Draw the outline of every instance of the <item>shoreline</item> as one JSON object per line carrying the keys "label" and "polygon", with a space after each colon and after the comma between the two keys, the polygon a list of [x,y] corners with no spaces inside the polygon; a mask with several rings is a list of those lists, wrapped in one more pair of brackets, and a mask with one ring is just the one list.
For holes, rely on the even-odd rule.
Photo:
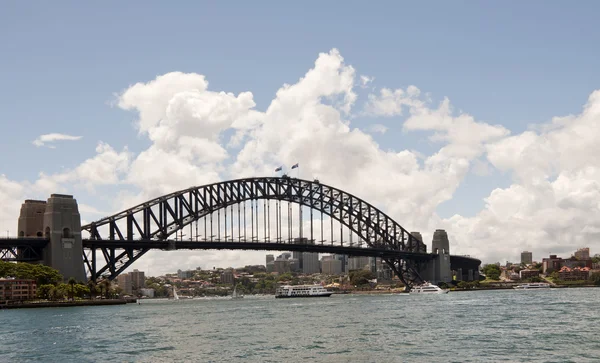
{"label": "shoreline", "polygon": [[91,300],[69,301],[58,301],[36,302],[32,303],[24,302],[20,304],[14,304],[0,305],[0,310],[9,309],[37,308],[64,307],[89,306],[101,306],[120,305],[124,305],[130,303],[135,303],[137,299],[105,299],[103,300]]}

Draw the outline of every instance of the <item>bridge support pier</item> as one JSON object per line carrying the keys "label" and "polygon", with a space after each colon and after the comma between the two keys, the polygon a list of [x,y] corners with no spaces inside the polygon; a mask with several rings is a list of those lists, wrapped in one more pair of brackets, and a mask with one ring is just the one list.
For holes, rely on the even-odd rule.
{"label": "bridge support pier", "polygon": [[82,256],[83,250],[81,232],[81,222],[77,202],[71,195],[52,194],[50,198],[48,199],[44,216],[44,226],[45,234],[50,241],[44,252],[44,263],[56,269],[62,274],[64,279],[67,280],[72,277],[78,281],[85,282],[86,278]]}
{"label": "bridge support pier", "polygon": [[438,229],[434,232],[432,244],[432,253],[438,255],[433,261],[433,272],[431,280],[436,284],[441,282],[448,283],[452,281],[451,265],[450,260],[449,242],[447,234],[445,230]]}
{"label": "bridge support pier", "polygon": [[50,240],[42,254],[42,262],[46,265],[58,270],[66,281],[72,277],[78,281],[85,282],[86,278],[82,256],[83,249],[82,244],[80,216],[76,200],[70,195],[52,194],[47,202],[27,200],[22,205],[18,225],[20,237],[44,237]]}

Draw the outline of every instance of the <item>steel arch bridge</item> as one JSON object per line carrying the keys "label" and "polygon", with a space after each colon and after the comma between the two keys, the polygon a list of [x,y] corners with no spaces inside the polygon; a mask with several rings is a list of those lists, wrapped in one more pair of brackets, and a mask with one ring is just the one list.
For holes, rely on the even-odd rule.
{"label": "steel arch bridge", "polygon": [[[173,250],[178,249],[241,249],[326,252],[350,255],[380,257],[408,287],[420,280],[419,265],[435,257],[426,253],[425,245],[382,211],[365,201],[345,191],[314,181],[284,177],[259,177],[225,181],[178,191],[146,202],[114,215],[83,226],[82,230],[89,232],[89,238],[83,240],[85,265],[92,280],[107,278],[111,280],[151,249]],[[188,229],[190,234],[184,241],[183,231]],[[299,224],[295,226],[293,222],[297,217]],[[298,208],[295,216],[292,205]]]}

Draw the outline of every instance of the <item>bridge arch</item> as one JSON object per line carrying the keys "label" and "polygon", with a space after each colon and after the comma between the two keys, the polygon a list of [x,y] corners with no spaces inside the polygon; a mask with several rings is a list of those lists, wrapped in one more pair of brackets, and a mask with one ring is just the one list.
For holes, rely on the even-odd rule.
{"label": "bridge arch", "polygon": [[[94,279],[102,275],[112,279],[150,249],[144,248],[144,244],[153,241],[166,241],[191,224],[214,213],[248,201],[269,200],[292,203],[307,207],[330,217],[356,234],[368,249],[386,250],[401,253],[426,253],[424,244],[386,214],[369,203],[347,192],[319,182],[285,177],[257,177],[226,181],[185,189],[156,198],[116,214],[82,226],[82,230],[89,232],[91,241],[134,241],[139,242],[139,247],[126,249],[117,254],[114,249],[101,249],[107,265],[96,271],[96,265],[84,253],[84,260]],[[406,261],[401,258],[384,258],[384,260],[403,281],[407,280],[406,273],[410,272]],[[344,244],[343,239],[338,242],[342,248]],[[282,244],[282,240],[271,243]],[[134,235],[138,236],[138,240],[134,240]]]}

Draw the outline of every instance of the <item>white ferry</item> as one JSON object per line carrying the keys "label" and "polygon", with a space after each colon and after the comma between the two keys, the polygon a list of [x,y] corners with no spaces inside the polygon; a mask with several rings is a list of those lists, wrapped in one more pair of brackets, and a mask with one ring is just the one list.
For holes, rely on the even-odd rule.
{"label": "white ferry", "polygon": [[416,286],[411,289],[410,294],[442,294],[447,293],[450,291],[448,290],[444,290],[439,287],[428,282]]}
{"label": "white ferry", "polygon": [[546,288],[550,288],[550,284],[548,283],[526,283],[524,284],[519,285],[512,287],[515,289],[535,289]]}
{"label": "white ferry", "polygon": [[275,293],[276,298],[317,297],[327,297],[331,296],[333,292],[326,290],[323,286],[319,285],[285,285],[278,288]]}

